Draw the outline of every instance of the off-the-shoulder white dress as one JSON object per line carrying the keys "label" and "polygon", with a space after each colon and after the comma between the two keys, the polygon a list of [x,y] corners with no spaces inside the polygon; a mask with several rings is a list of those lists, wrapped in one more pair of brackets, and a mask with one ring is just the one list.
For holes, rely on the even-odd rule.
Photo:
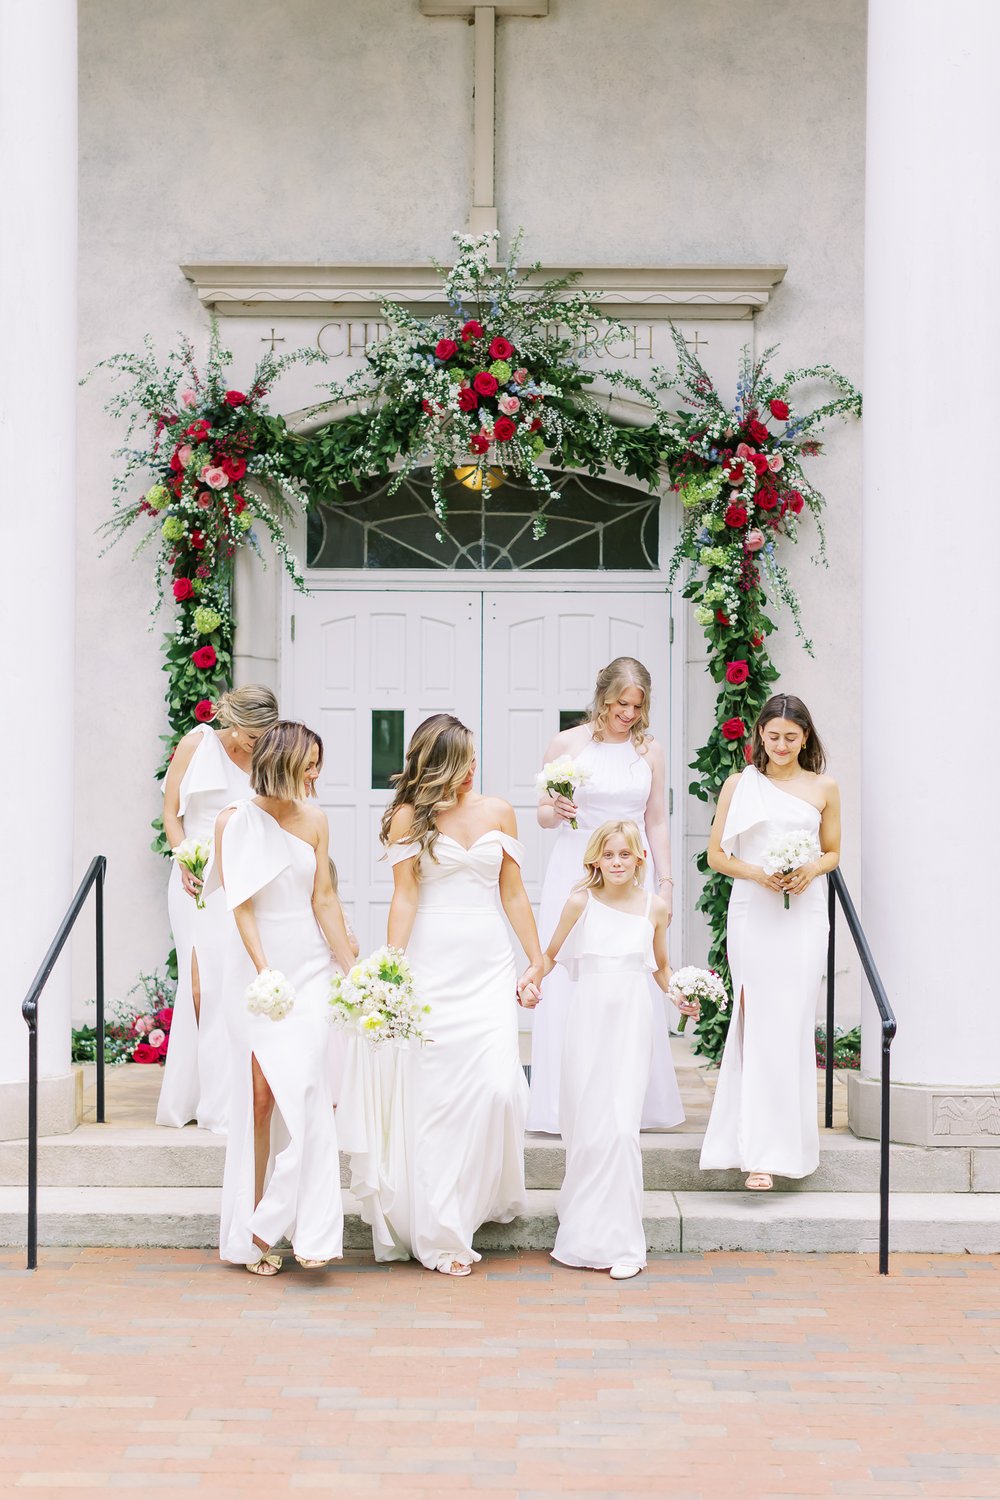
{"label": "off-the-shoulder white dress", "polygon": [[[469,849],[441,833],[432,856],[421,856],[419,905],[407,951],[421,998],[432,1008],[424,1024],[429,1042],[372,1048],[361,1038],[350,1039],[338,1108],[338,1131],[343,1149],[351,1154],[351,1187],[372,1230],[376,1260],[416,1258],[431,1270],[479,1260],[472,1237],[485,1221],[508,1222],[525,1209],[523,1139],[528,1090],[519,1059],[514,955],[498,899],[498,884],[503,858],[522,861],[521,843],[497,830],[482,835]],[[415,857],[417,845],[399,843],[388,850],[392,863]]]}

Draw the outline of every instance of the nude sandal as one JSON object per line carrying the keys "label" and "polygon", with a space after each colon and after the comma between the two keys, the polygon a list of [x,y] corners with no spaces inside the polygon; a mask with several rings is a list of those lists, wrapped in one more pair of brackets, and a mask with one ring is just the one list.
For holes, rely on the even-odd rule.
{"label": "nude sandal", "polygon": [[323,1268],[330,1264],[329,1259],[313,1259],[305,1258],[295,1254],[294,1258],[298,1265],[304,1269],[311,1270]]}
{"label": "nude sandal", "polygon": [[753,1172],[748,1175],[745,1182],[745,1189],[753,1191],[767,1191],[773,1189],[773,1179],[770,1173],[762,1172]]}
{"label": "nude sandal", "polygon": [[249,1273],[260,1276],[269,1277],[276,1275],[281,1270],[283,1262],[282,1256],[272,1250],[262,1250],[256,1262],[246,1263],[246,1269]]}
{"label": "nude sandal", "polygon": [[469,1263],[465,1263],[457,1261],[453,1261],[447,1266],[438,1266],[437,1270],[442,1274],[458,1277],[462,1277],[470,1275],[472,1271],[472,1265]]}

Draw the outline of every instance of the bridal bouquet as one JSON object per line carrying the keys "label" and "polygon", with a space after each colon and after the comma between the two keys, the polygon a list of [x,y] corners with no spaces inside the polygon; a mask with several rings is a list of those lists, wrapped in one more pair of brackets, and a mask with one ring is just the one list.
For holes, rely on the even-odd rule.
{"label": "bridal bouquet", "polygon": [[[211,856],[211,844],[192,838],[185,838],[180,844],[171,850],[172,857],[180,866],[186,869],[201,882]],[[204,909],[205,901],[200,888],[196,896],[196,905],[198,909]]]}
{"label": "bridal bouquet", "polygon": [[693,966],[684,966],[672,974],[667,991],[667,996],[678,1008],[682,1002],[701,1004],[711,1000],[719,1011],[727,1010],[729,997],[721,980],[715,972]]}
{"label": "bridal bouquet", "polygon": [[335,1020],[341,1024],[354,1026],[374,1047],[392,1041],[410,1041],[423,1042],[422,1017],[430,1013],[430,1007],[420,1002],[409,962],[402,951],[386,945],[355,965],[347,975],[335,974],[332,983],[330,1003]]}
{"label": "bridal bouquet", "polygon": [[247,989],[245,995],[247,1006],[251,1014],[266,1016],[273,1021],[280,1021],[292,1010],[295,1000],[294,988],[280,971],[268,969],[259,973]]}
{"label": "bridal bouquet", "polygon": [[[555,793],[571,800],[576,789],[590,778],[590,771],[585,767],[568,756],[562,756],[544,766],[536,778],[536,785],[539,792]],[[579,825],[575,818],[570,821],[570,827],[576,830]]]}
{"label": "bridal bouquet", "polygon": [[[779,836],[768,845],[762,856],[762,867],[767,875],[786,875],[820,857],[822,853],[818,840],[811,831],[802,829]],[[789,894],[786,890],[784,894],[784,909],[789,909]]]}

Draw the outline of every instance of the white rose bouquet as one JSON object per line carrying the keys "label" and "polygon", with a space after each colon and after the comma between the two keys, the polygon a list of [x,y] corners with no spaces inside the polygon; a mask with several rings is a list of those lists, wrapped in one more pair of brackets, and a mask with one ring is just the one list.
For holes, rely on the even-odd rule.
{"label": "white rose bouquet", "polygon": [[266,1016],[273,1021],[280,1021],[293,1009],[296,995],[291,984],[280,971],[268,969],[258,974],[247,989],[245,997],[250,1014]]}
{"label": "white rose bouquet", "polygon": [[[186,869],[201,882],[212,852],[211,844],[194,838],[185,838],[180,844],[171,850],[172,857],[180,866]],[[198,909],[204,909],[205,901],[200,888],[196,895],[196,905]]]}
{"label": "white rose bouquet", "polygon": [[710,1000],[715,1004],[718,1010],[724,1011],[728,1008],[729,997],[721,980],[715,972],[693,966],[685,966],[675,971],[671,976],[666,995],[676,1005],[686,1002],[700,1004]]}
{"label": "white rose bouquet", "polygon": [[430,1013],[430,1007],[420,1001],[409,962],[402,951],[386,945],[352,967],[347,975],[336,974],[332,981],[330,1003],[334,1018],[340,1024],[354,1027],[374,1046],[393,1041],[426,1041],[421,1019]]}
{"label": "white rose bouquet", "polygon": [[[544,766],[536,777],[536,785],[539,792],[555,793],[572,801],[575,790],[590,779],[590,771],[585,767],[568,756],[562,756]],[[572,829],[578,829],[578,823],[575,818],[569,821]]]}
{"label": "white rose bouquet", "polygon": [[[821,857],[822,851],[815,835],[809,830],[803,829],[780,835],[767,846],[762,857],[762,867],[767,875],[787,875],[804,865]],[[786,890],[783,894],[785,909],[789,909],[789,894]]]}

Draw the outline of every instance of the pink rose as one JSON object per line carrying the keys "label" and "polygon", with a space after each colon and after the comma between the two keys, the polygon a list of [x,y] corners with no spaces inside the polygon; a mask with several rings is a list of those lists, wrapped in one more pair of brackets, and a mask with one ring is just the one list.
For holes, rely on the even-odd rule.
{"label": "pink rose", "polygon": [[775,473],[780,472],[783,467],[783,458],[780,453],[775,453],[768,456],[767,461],[767,465],[770,471]]}
{"label": "pink rose", "polygon": [[208,491],[200,491],[197,496],[197,503],[200,508],[206,509],[211,508],[214,503],[214,496]]}
{"label": "pink rose", "polygon": [[204,482],[213,489],[218,490],[227,486],[229,482],[228,476],[221,467],[206,466],[201,475]]}
{"label": "pink rose", "polygon": [[748,531],[744,540],[744,544],[747,550],[752,553],[756,553],[764,546],[765,540],[763,533],[759,529],[755,528]]}
{"label": "pink rose", "polygon": [[165,1032],[157,1027],[148,1032],[147,1039],[148,1045],[157,1049],[161,1048],[165,1040]]}
{"label": "pink rose", "polygon": [[501,412],[509,416],[513,416],[520,408],[520,402],[518,398],[514,396],[505,394],[498,397],[498,406]]}
{"label": "pink rose", "polygon": [[179,399],[181,405],[189,409],[193,407],[197,404],[197,393],[192,389],[186,389],[180,393]]}
{"label": "pink rose", "polygon": [[133,1032],[137,1035],[146,1035],[154,1026],[154,1021],[152,1016],[136,1016],[133,1026]]}
{"label": "pink rose", "polygon": [[184,468],[189,463],[193,450],[191,444],[182,444],[177,451],[177,458],[180,465]]}
{"label": "pink rose", "polygon": [[524,384],[528,377],[528,373],[527,369],[522,367],[515,370],[512,375],[512,381],[518,385]]}
{"label": "pink rose", "polygon": [[751,448],[748,444],[742,442],[737,446],[736,453],[736,457],[745,459],[752,457],[755,450]]}

